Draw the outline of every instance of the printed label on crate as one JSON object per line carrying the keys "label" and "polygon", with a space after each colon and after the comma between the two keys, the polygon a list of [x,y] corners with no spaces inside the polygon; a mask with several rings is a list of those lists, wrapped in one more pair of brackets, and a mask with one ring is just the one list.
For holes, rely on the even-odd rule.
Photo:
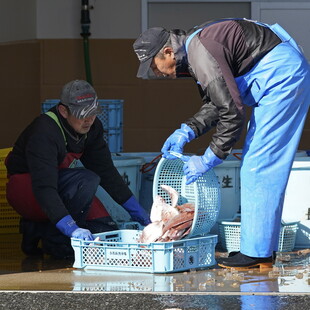
{"label": "printed label on crate", "polygon": [[129,254],[128,250],[116,249],[107,249],[107,257],[109,257],[111,259],[129,259]]}
{"label": "printed label on crate", "polygon": [[189,246],[188,249],[188,253],[194,253],[198,252],[198,246]]}

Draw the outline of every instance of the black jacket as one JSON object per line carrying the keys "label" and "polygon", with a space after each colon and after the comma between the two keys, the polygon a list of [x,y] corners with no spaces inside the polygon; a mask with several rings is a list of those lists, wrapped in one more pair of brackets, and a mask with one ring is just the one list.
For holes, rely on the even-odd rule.
{"label": "black jacket", "polygon": [[[215,126],[217,131],[213,134],[210,146],[213,152],[221,159],[225,159],[231,151],[232,147],[239,138],[244,124],[245,112],[235,78],[243,75],[252,69],[255,64],[281,41],[270,29],[245,19],[232,19],[205,23],[186,32],[179,30],[171,30],[172,47],[175,53],[177,77],[182,77],[190,75],[196,80],[204,103],[200,110],[192,117],[184,122],[193,129],[197,137],[202,135]],[[187,53],[185,49],[185,42],[192,33],[199,28],[205,28],[193,37],[189,43]]]}
{"label": "black jacket", "polygon": [[128,187],[118,172],[113,163],[107,143],[103,140],[103,128],[100,120],[96,118],[89,132],[85,135],[79,135],[70,127],[65,119],[61,117],[56,107],[49,110],[52,111],[57,115],[64,130],[67,142],[67,146],[62,132],[60,128],[57,124],[50,116],[43,114],[36,118],[21,134],[17,140],[10,155],[7,160],[7,169],[9,175],[26,173],[31,173],[33,192],[36,198],[43,210],[52,222],[56,223],[62,218],[69,214],[57,192],[58,174],[59,165],[62,163],[67,153],[84,153],[80,159],[83,164],[86,168],[95,172],[101,179],[100,185],[105,189],[116,202],[122,205],[125,202],[133,195]]}

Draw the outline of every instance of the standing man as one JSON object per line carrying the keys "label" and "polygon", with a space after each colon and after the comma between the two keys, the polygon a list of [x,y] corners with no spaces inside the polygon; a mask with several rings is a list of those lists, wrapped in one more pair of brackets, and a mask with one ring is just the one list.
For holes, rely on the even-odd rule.
{"label": "standing man", "polygon": [[[138,202],[114,166],[108,146],[104,139],[102,122],[95,116],[102,112],[94,89],[88,82],[81,80],[75,80],[66,84],[62,90],[59,104],[52,108],[48,112],[37,117],[20,135],[6,161],[9,180],[7,187],[7,199],[11,206],[22,216],[21,229],[23,234],[22,249],[28,255],[42,254],[42,250],[37,245],[42,238],[43,252],[58,257],[73,256],[73,250],[70,243],[71,237],[87,240],[93,240],[93,233],[117,229],[111,218],[95,195],[98,185],[102,186],[115,201],[124,207],[134,220],[146,226],[150,221],[148,215]],[[85,168],[75,168],[75,163],[79,158]]]}
{"label": "standing man", "polygon": [[243,150],[243,157],[241,168],[241,251],[218,262],[221,267],[253,267],[272,264],[272,253],[277,250],[279,236],[284,195],[291,168],[300,139],[310,102],[310,74],[308,62],[294,40],[278,24],[268,25],[245,19],[232,18],[207,22],[187,32],[180,30],[169,31],[160,27],[150,28],[140,35],[133,46],[140,62],[138,77],[147,78],[151,69],[157,77],[164,76],[172,79],[191,75],[197,83],[203,102],[201,109],[193,116],[182,123],[180,128],[170,135],[162,147],[163,157],[170,159],[175,159],[168,151],[183,152],[184,145],[214,127],[216,130],[203,156],[185,157],[184,173],[188,184],[195,181],[204,173],[222,162],[228,155],[239,138],[245,122],[244,104],[252,107],[252,113]]}

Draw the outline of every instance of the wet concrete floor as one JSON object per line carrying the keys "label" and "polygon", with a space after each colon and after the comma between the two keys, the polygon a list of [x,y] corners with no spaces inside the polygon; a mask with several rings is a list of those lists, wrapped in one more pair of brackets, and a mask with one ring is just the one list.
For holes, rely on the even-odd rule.
{"label": "wet concrete floor", "polygon": [[[41,257],[27,257],[20,251],[20,242],[21,236],[17,234],[0,235],[0,309],[93,309],[211,309],[309,309],[310,299],[310,249],[302,249],[292,252],[279,254],[273,268],[268,269],[238,270],[231,270],[221,269],[216,266],[202,270],[191,270],[184,272],[165,274],[156,274],[108,271],[85,269],[74,269],[72,260],[56,260],[47,256]],[[216,257],[227,256],[226,252],[216,251]]]}

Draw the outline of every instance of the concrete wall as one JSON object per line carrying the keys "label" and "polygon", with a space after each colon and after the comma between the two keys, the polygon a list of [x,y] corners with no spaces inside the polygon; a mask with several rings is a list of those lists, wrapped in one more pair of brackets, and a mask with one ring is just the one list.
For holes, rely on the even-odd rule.
{"label": "concrete wall", "polygon": [[[20,132],[41,111],[41,102],[46,99],[59,98],[60,88],[67,82],[73,79],[85,79],[83,52],[83,44],[80,34],[80,0],[14,0],[6,1],[0,0],[0,63],[1,67],[0,82],[0,123],[2,134],[0,141],[0,147],[8,147],[12,145]],[[141,9],[144,1],[136,0],[90,0],[89,3],[95,5],[91,13],[91,21],[90,54],[93,83],[101,99],[124,99],[124,152],[158,152],[167,136],[184,120],[196,112],[201,104],[195,84],[191,79],[171,81],[157,80],[144,81],[135,78],[138,62],[132,50],[132,44],[142,28]],[[206,20],[216,17],[238,16],[251,18],[248,1],[238,1],[240,6],[231,3],[218,1],[218,9],[211,3],[213,9],[206,12]],[[211,132],[202,138],[189,144],[186,150],[190,152],[201,150],[208,145]],[[299,149],[309,149],[310,124],[308,119]],[[235,147],[242,148],[242,138]],[[186,16],[191,16],[186,10]],[[179,27],[183,27],[181,20]]]}
{"label": "concrete wall", "polygon": [[0,0],[0,42],[6,42],[24,40],[30,40],[36,38],[36,30],[37,26],[36,21],[36,0],[29,0],[25,1],[21,0]]}

